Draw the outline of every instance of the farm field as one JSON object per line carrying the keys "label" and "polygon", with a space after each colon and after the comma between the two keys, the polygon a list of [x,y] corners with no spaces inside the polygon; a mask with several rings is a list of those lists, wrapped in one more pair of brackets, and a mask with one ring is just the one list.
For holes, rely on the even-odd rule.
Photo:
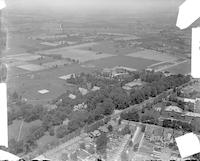
{"label": "farm field", "polygon": [[[9,140],[13,138],[17,139],[19,134],[20,128],[22,121],[20,120],[16,120],[12,122],[14,123],[10,125],[9,124],[8,131],[8,136]],[[29,123],[23,122],[23,123],[21,131],[20,140],[21,140],[29,134],[29,129],[33,126],[37,126],[41,125],[41,121],[39,120],[37,120]]]}
{"label": "farm field", "polygon": [[141,58],[124,56],[114,56],[112,57],[111,57],[103,59],[90,62],[87,64],[93,65],[99,68],[111,68],[117,66],[124,66],[137,69],[140,70],[144,69],[148,66],[159,62],[154,60],[149,60]]}

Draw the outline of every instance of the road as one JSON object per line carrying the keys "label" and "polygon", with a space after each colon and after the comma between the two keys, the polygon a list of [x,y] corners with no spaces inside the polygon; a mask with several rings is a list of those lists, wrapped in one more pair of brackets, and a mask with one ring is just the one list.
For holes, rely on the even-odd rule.
{"label": "road", "polygon": [[19,133],[17,139],[18,142],[20,139],[22,129],[24,121],[23,119],[20,125],[20,128]]}

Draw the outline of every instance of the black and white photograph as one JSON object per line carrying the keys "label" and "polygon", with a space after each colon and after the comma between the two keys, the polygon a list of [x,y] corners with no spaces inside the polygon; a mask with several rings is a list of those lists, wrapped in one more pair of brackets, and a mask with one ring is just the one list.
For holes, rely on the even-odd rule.
{"label": "black and white photograph", "polygon": [[164,161],[174,160],[175,161],[200,160],[200,20],[200,0],[0,0],[0,127],[1,131],[0,142],[0,160],[17,161],[21,160],[28,161],[149,161],[155,160]]}

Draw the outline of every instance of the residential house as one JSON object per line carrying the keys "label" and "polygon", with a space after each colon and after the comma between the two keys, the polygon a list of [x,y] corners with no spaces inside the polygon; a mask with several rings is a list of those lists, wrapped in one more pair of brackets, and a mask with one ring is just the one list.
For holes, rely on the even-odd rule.
{"label": "residential house", "polygon": [[69,94],[69,98],[72,99],[76,99],[76,95],[72,94]]}
{"label": "residential house", "polygon": [[80,88],[78,88],[80,92],[82,95],[86,95],[88,92],[88,90],[84,88],[78,87]]}
{"label": "residential house", "polygon": [[126,90],[129,90],[133,88],[141,87],[143,84],[143,82],[139,79],[135,79],[135,80],[124,85],[122,88]]}
{"label": "residential house", "polygon": [[100,90],[100,87],[96,86],[95,86],[90,90],[95,91]]}

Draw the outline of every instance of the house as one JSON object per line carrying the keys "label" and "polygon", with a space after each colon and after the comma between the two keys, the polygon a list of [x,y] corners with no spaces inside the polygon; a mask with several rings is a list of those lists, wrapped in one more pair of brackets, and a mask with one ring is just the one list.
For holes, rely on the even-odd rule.
{"label": "house", "polygon": [[126,86],[123,86],[123,89],[129,90],[133,88],[134,87],[138,87],[143,85],[142,81],[139,79],[135,79],[135,80],[124,85]]}
{"label": "house", "polygon": [[84,88],[78,87],[80,88],[78,88],[80,92],[82,95],[86,95],[88,92],[88,90]]}
{"label": "house", "polygon": [[70,94],[69,93],[69,98],[72,99],[76,99],[76,95]]}
{"label": "house", "polygon": [[67,75],[61,76],[58,78],[65,80],[67,80],[73,77],[74,79],[75,75],[76,74],[69,74]]}
{"label": "house", "polygon": [[105,126],[100,126],[98,129],[103,132],[106,133],[109,131],[107,127]]}
{"label": "house", "polygon": [[90,133],[95,137],[97,137],[101,135],[101,132],[98,130],[96,130]]}
{"label": "house", "polygon": [[49,93],[49,90],[45,89],[41,89],[43,90],[38,90],[38,93],[42,94],[46,94]]}
{"label": "house", "polygon": [[171,75],[172,75],[172,73],[168,71],[163,71],[162,73],[167,77]]}
{"label": "house", "polygon": [[100,90],[100,87],[96,86],[95,86],[90,90],[95,91]]}
{"label": "house", "polygon": [[182,100],[186,103],[188,102],[195,103],[196,101],[196,99],[185,98]]}

